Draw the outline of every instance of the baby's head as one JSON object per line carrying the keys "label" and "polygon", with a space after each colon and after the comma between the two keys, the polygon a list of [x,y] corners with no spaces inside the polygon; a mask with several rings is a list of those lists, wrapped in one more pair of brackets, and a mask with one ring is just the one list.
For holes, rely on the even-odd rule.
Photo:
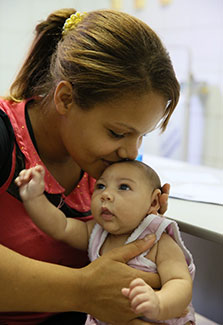
{"label": "baby's head", "polygon": [[116,165],[117,169],[120,164],[126,164],[124,165],[130,166],[134,168],[138,168],[140,173],[141,173],[144,178],[143,180],[148,186],[151,190],[160,189],[161,191],[161,182],[159,177],[155,170],[146,164],[140,161],[134,160],[124,160],[117,163],[113,164],[113,168],[115,164]]}
{"label": "baby's head", "polygon": [[161,187],[160,180],[156,172],[152,168],[141,162],[137,161],[122,161],[110,165],[103,173],[96,183],[95,190],[92,197],[92,213],[96,221],[105,229],[109,232],[115,234],[125,234],[130,233],[134,230],[147,214],[155,213],[156,214],[160,206],[159,203],[159,197],[161,193]]}

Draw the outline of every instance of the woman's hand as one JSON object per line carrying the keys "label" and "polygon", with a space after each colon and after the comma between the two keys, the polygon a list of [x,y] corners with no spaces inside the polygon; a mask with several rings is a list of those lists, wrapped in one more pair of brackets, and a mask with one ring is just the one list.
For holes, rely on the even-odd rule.
{"label": "woman's hand", "polygon": [[[137,277],[141,277],[153,287],[159,288],[160,286],[159,278],[157,274],[150,273],[137,270],[126,265],[127,261],[138,255],[152,246],[155,240],[155,235],[146,240],[144,239],[136,241],[122,247],[113,249],[81,270],[82,278],[82,283],[80,283],[80,311],[89,313],[94,317],[108,323],[117,324],[125,324],[140,316],[132,313],[128,299],[122,295],[121,290],[124,286],[128,286],[131,281]],[[144,324],[144,322],[138,323],[139,319],[136,323],[129,323],[132,324]]]}
{"label": "woman's hand", "polygon": [[126,325],[128,324],[129,325],[129,324],[132,325],[158,325],[156,324],[162,325],[166,325],[166,323],[157,323],[149,322],[145,322],[139,319],[134,319],[136,320],[133,320],[127,323]]}
{"label": "woman's hand", "polygon": [[[127,287],[134,278],[141,277],[153,287],[160,288],[159,277],[155,274],[140,271],[132,268],[125,264],[128,260],[146,250],[153,245],[155,238],[151,238],[147,241],[141,240],[137,241],[116,249],[112,250],[87,266],[80,269],[75,269],[54,264],[44,262],[25,257],[1,245],[0,246],[0,254],[2,258],[0,261],[0,293],[0,310],[3,312],[21,311],[22,312],[53,312],[80,311],[90,313],[96,317],[105,321],[116,324],[126,324],[138,316],[131,311],[128,299],[122,295],[121,290],[123,286]],[[131,323],[136,325],[141,323]]]}
{"label": "woman's hand", "polygon": [[168,184],[164,184],[162,187],[162,193],[160,197],[160,208],[158,212],[162,215],[167,211],[168,205],[168,198],[170,190],[170,185]]}

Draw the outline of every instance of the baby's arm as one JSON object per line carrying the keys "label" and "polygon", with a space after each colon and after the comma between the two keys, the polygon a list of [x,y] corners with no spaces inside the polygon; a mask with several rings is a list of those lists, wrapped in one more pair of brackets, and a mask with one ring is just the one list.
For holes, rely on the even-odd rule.
{"label": "baby's arm", "polygon": [[160,291],[155,291],[141,279],[136,279],[131,282],[129,288],[123,288],[121,292],[130,299],[132,308],[137,314],[142,314],[150,319],[159,320],[164,320],[182,316],[182,315],[192,299],[192,280],[182,251],[173,239],[168,234],[163,234],[158,244],[156,262],[159,275],[160,275],[162,287]]}
{"label": "baby's arm", "polygon": [[20,195],[23,201],[26,210],[36,225],[47,234],[55,239],[63,241],[76,248],[85,250],[87,249],[89,236],[95,222],[93,220],[85,222],[75,219],[67,218],[62,211],[57,208],[47,200],[46,196],[43,194],[45,185],[44,182],[44,168],[41,166],[35,166],[35,167],[22,171],[16,179],[15,181],[19,188]]}

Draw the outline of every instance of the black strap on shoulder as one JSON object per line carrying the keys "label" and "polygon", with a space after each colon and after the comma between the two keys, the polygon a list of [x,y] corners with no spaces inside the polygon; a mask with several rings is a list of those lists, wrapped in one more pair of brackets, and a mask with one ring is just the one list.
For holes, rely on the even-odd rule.
{"label": "black strap on shoulder", "polygon": [[25,158],[19,147],[17,143],[16,144],[16,160],[15,171],[11,182],[7,190],[7,192],[16,198],[21,201],[20,197],[19,192],[18,186],[16,185],[14,181],[19,174],[21,170],[23,170],[25,167]]}
{"label": "black strap on shoulder", "polygon": [[[14,133],[12,126],[8,117],[4,112],[0,110],[0,171],[1,169],[0,178],[0,186],[4,184],[8,178],[10,174],[12,163],[12,154],[14,143],[16,143],[16,163],[14,175],[12,180],[7,190],[8,193],[17,199],[21,201],[18,188],[14,181],[19,174],[21,170],[25,168],[25,158],[18,145],[15,141]],[[51,194],[44,192],[48,199],[53,205],[58,206],[60,205],[60,209],[64,212],[67,217],[73,218],[91,216],[91,211],[84,212],[80,212],[70,207],[63,201],[61,205],[62,198],[60,194]]]}
{"label": "black strap on shoulder", "polygon": [[15,141],[15,139],[13,129],[9,119],[7,115],[1,110],[0,111],[0,171],[1,169],[0,176],[0,187],[5,183],[8,178],[10,174],[12,163],[12,154]]}

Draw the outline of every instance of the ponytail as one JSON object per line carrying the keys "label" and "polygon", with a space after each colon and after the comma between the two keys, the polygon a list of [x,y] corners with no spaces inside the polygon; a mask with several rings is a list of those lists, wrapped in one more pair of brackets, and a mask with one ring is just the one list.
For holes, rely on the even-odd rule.
{"label": "ponytail", "polygon": [[52,13],[48,16],[46,20],[38,24],[35,29],[36,35],[32,44],[29,52],[26,59],[17,76],[10,88],[10,94],[9,98],[15,101],[21,101],[29,98],[35,96],[41,95],[44,88],[45,83],[48,78],[50,68],[51,58],[57,47],[58,43],[62,37],[62,30],[65,20],[72,14],[76,12],[74,9],[63,9]]}

